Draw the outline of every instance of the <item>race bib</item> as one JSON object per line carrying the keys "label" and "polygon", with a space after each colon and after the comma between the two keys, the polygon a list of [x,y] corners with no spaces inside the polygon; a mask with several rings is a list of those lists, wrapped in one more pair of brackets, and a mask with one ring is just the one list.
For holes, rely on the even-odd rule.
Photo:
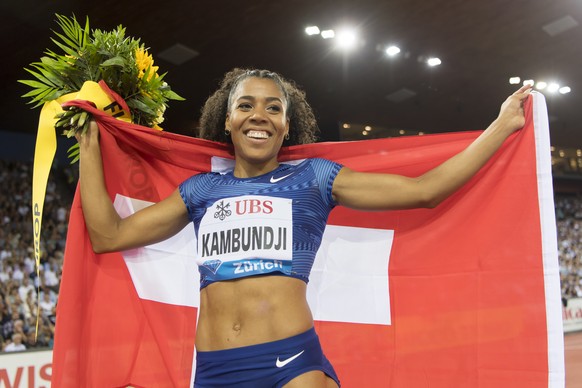
{"label": "race bib", "polygon": [[197,262],[199,266],[206,266],[221,265],[228,262],[236,274],[240,274],[255,271],[262,272],[274,269],[287,263],[283,262],[292,260],[292,199],[263,196],[242,196],[237,197],[221,199],[208,208],[201,221],[198,234],[197,253]]}

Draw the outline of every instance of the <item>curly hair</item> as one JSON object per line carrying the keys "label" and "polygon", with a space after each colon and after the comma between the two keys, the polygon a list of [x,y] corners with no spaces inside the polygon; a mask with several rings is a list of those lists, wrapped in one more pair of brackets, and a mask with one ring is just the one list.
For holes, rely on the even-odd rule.
{"label": "curly hair", "polygon": [[231,143],[231,139],[225,132],[225,121],[232,97],[239,84],[244,80],[251,77],[271,79],[278,85],[287,101],[287,115],[290,124],[289,139],[284,141],[284,145],[292,145],[312,143],[316,141],[319,129],[312,109],[306,100],[305,92],[299,89],[294,82],[286,79],[277,73],[266,70],[236,68],[226,73],[219,87],[206,101],[201,111],[199,134],[200,138],[226,143]]}

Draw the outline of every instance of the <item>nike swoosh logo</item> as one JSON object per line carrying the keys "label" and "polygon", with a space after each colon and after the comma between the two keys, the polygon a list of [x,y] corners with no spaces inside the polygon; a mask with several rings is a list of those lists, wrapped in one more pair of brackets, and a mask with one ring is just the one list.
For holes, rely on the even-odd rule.
{"label": "nike swoosh logo", "polygon": [[272,183],[276,183],[290,176],[291,175],[293,175],[293,173],[291,173],[278,178],[276,178],[273,176],[271,176],[270,181]]}
{"label": "nike swoosh logo", "polygon": [[276,362],[276,367],[279,368],[281,368],[285,366],[300,356],[304,353],[304,350],[301,351],[301,352],[295,355],[284,360],[280,360],[278,356]]}

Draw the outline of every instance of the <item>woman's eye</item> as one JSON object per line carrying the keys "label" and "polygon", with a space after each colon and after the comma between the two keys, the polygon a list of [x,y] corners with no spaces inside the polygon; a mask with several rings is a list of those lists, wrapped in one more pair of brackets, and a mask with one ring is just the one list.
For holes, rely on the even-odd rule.
{"label": "woman's eye", "polygon": [[238,105],[238,108],[242,110],[247,110],[251,109],[251,105],[248,103],[242,103]]}
{"label": "woman's eye", "polygon": [[279,112],[281,111],[281,107],[274,105],[273,106],[269,106],[267,109],[267,110],[275,112]]}

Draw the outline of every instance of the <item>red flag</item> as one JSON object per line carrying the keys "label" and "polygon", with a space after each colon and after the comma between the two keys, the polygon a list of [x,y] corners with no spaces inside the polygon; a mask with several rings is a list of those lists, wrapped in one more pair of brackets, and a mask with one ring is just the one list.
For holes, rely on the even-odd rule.
{"label": "red flag", "polygon": [[[345,387],[563,387],[564,375],[560,296],[551,181],[548,127],[543,97],[538,95],[526,105],[526,127],[509,138],[500,151],[470,182],[435,209],[362,213],[339,207],[332,212],[307,292],[323,347]],[[57,318],[53,367],[53,387],[114,387],[130,385],[145,387],[189,387],[192,383],[198,286],[191,231],[186,230],[171,240],[129,252],[95,255],[91,250],[77,194],[73,203]],[[227,146],[119,122],[83,104],[99,121],[108,192],[123,216],[166,196],[191,174],[229,167],[232,156]],[[417,176],[464,149],[480,132],[460,133],[343,143],[321,143],[282,149],[281,162],[313,157],[329,158],[358,171],[386,172]]]}

